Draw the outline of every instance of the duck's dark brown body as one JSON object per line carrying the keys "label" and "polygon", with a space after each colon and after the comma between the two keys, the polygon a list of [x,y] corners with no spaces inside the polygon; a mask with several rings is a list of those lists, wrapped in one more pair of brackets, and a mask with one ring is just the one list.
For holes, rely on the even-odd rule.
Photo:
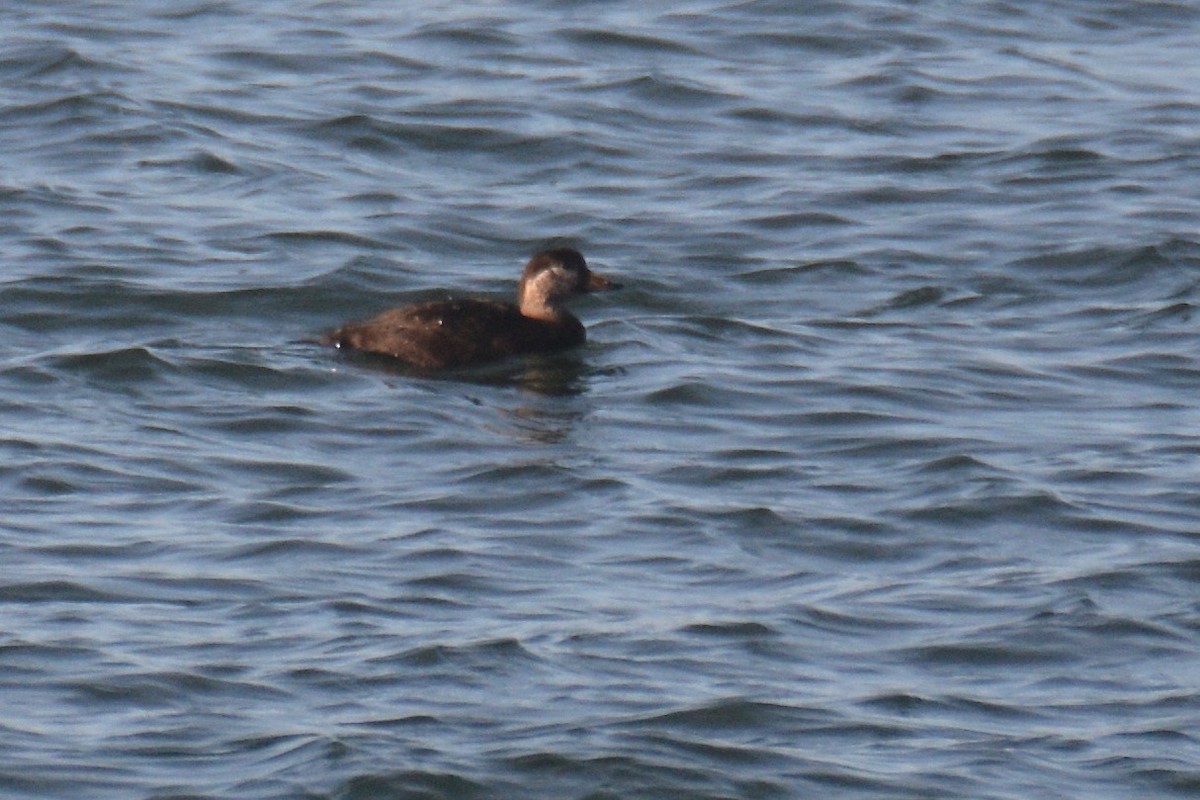
{"label": "duck's dark brown body", "polygon": [[568,315],[554,321],[525,317],[514,303],[466,299],[430,302],[386,311],[368,320],[347,324],[328,335],[327,341],[338,346],[395,358],[418,368],[431,370],[482,363],[512,356],[555,351],[581,345],[586,339],[584,327],[576,317]]}
{"label": "duck's dark brown body", "polygon": [[513,356],[550,352],[581,345],[586,337],[582,323],[565,308],[568,300],[589,292],[618,288],[616,284],[590,271],[581,253],[571,248],[559,248],[536,253],[527,264],[518,286],[518,304],[481,300],[454,300],[430,302],[389,310],[367,320],[350,323],[330,333],[324,340],[338,347],[394,358],[420,369],[432,370],[477,364]]}

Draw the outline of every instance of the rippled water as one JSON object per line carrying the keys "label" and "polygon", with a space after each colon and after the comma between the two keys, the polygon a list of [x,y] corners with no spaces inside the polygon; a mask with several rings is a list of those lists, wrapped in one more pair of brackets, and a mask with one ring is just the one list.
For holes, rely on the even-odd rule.
{"label": "rippled water", "polygon": [[[1104,2],[603,3],[142,3],[8,3],[0,15],[0,791],[11,798],[1075,798],[1194,797],[1200,790],[1200,369],[1196,311],[1200,290],[1200,13],[1193,4]],[[575,352],[434,378],[347,359],[315,343],[322,330],[393,304],[450,291],[506,296],[530,252],[550,241],[570,241],[627,289],[579,304],[591,341]]]}

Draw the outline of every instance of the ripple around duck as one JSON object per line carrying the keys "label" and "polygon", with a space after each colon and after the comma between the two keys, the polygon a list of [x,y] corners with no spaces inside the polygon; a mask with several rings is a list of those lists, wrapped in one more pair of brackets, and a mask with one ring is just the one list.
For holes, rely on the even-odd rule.
{"label": "ripple around duck", "polygon": [[173,365],[148,348],[137,346],[113,350],[53,356],[48,360],[50,368],[67,374],[83,377],[99,385],[113,387],[145,384],[173,371]]}

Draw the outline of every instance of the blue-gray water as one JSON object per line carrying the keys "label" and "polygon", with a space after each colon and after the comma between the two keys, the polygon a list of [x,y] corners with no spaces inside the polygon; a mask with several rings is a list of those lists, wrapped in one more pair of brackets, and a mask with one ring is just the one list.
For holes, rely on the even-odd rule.
{"label": "blue-gray water", "polygon": [[[1054,2],[433,2],[21,2],[0,9],[0,790],[4,798],[479,798],[1194,798],[1200,791],[1200,123],[1200,11],[1194,3],[1061,0]],[[434,379],[343,358],[314,340],[334,324],[446,290],[506,296],[530,252],[549,241],[571,241],[626,290],[577,304],[591,340],[577,352]]]}

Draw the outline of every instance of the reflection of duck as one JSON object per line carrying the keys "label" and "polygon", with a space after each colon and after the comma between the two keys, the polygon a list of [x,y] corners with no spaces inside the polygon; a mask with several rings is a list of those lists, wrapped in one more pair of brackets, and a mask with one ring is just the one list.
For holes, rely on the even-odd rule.
{"label": "reflection of duck", "polygon": [[350,323],[328,334],[322,341],[343,348],[392,357],[417,368],[430,370],[481,363],[516,355],[549,352],[576,346],[586,341],[583,324],[566,309],[566,303],[579,294],[620,287],[589,270],[582,255],[574,249],[562,248],[536,253],[526,266],[518,287],[519,304],[471,299],[436,301],[392,309],[364,321]]}

